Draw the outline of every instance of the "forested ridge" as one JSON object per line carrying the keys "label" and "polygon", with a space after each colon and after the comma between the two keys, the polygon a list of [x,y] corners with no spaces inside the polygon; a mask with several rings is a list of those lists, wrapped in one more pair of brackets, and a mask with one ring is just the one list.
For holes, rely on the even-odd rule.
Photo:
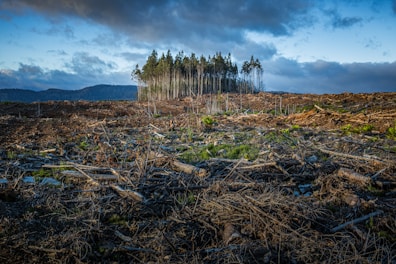
{"label": "forested ridge", "polygon": [[132,72],[132,77],[138,84],[138,100],[165,100],[178,98],[186,96],[198,96],[211,93],[216,94],[225,92],[244,93],[248,93],[263,90],[263,70],[260,61],[252,56],[249,61],[245,61],[240,72],[236,64],[232,62],[230,52],[227,56],[223,56],[219,51],[213,56],[204,57],[202,54],[199,58],[193,53],[189,56],[185,55],[183,51],[179,52],[174,58],[170,51],[165,54],[163,52],[160,58],[154,49],[141,69],[138,64]]}

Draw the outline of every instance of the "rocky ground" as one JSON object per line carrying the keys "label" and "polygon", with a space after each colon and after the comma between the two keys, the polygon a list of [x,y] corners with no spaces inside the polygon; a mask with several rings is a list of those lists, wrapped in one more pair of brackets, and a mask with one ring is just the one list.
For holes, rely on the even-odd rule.
{"label": "rocky ground", "polygon": [[0,262],[5,263],[87,263],[91,262],[196,263],[395,263],[396,247],[396,93],[351,94],[325,95],[260,93],[252,95],[220,95],[161,102],[131,102],[127,101],[89,102],[0,103]]}

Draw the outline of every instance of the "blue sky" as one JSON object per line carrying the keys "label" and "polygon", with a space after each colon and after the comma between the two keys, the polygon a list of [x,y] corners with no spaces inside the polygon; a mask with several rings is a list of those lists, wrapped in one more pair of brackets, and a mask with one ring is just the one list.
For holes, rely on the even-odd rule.
{"label": "blue sky", "polygon": [[96,84],[133,84],[129,76],[136,64],[143,65],[148,56],[154,48],[161,54],[169,49],[173,55],[182,50],[187,54],[193,53],[206,56],[221,52],[225,54],[231,53],[234,61],[240,64],[252,55],[260,59],[264,69],[265,86],[267,90],[309,93],[323,93],[396,91],[396,0],[328,0],[287,0],[271,1],[175,0],[134,1],[122,0],[46,0],[0,0],[0,88],[23,88],[40,90],[50,88],[77,89]]}

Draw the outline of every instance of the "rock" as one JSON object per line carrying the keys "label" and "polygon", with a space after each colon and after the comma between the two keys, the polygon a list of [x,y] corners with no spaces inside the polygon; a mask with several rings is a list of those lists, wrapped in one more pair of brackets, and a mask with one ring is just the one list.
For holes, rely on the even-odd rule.
{"label": "rock", "polygon": [[45,179],[44,177],[40,183],[40,185],[46,185],[59,186],[63,184],[57,180],[53,178],[48,178],[46,177]]}

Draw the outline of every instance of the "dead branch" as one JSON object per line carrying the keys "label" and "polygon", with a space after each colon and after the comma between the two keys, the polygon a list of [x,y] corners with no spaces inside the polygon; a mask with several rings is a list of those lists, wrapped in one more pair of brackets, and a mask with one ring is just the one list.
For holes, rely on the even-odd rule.
{"label": "dead branch", "polygon": [[350,221],[346,222],[345,223],[335,227],[330,230],[333,234],[334,233],[345,228],[346,227],[350,225],[353,225],[364,221],[372,217],[379,215],[383,213],[383,211],[379,210],[374,212],[373,212],[369,214],[355,219]]}

